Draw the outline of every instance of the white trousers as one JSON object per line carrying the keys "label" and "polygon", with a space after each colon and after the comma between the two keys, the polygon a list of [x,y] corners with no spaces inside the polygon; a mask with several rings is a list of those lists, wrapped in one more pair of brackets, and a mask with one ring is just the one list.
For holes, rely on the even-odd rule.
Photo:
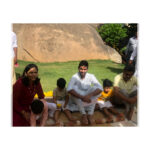
{"label": "white trousers", "polygon": [[[82,100],[71,95],[70,98],[71,101],[77,105],[79,110],[81,114],[86,114],[86,110],[90,116],[91,115],[94,113],[95,105],[99,96],[101,95],[99,94],[95,96],[92,96],[91,99],[91,103],[87,103],[82,101]],[[90,87],[89,89],[85,90],[81,90],[78,88],[74,89],[76,92],[83,96],[84,96],[96,90],[98,88],[94,87]]]}
{"label": "white trousers", "polygon": [[55,110],[56,112],[57,107],[55,103],[51,103],[47,102],[48,108],[48,112],[50,117],[53,117]]}
{"label": "white trousers", "polygon": [[113,106],[110,101],[106,101],[100,100],[101,101],[97,101],[98,106],[99,104],[100,109],[104,108],[108,108],[113,107]]}

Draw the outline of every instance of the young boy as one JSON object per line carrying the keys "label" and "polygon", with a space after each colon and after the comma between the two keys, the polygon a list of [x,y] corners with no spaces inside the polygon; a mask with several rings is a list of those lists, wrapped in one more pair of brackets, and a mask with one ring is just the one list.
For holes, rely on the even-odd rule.
{"label": "young boy", "polygon": [[118,112],[118,111],[113,108],[113,106],[110,101],[111,97],[112,97],[113,91],[111,88],[112,86],[112,82],[110,80],[106,79],[103,81],[103,89],[104,89],[102,93],[101,94],[101,95],[98,99],[97,105],[98,104],[100,109],[102,109],[102,110],[107,117],[107,122],[111,122],[113,121],[113,117],[112,114],[116,115],[117,117],[118,122],[120,120],[124,120],[124,116],[123,114]]}
{"label": "young boy", "polygon": [[67,107],[68,101],[69,101],[69,97],[68,92],[67,92],[65,87],[66,83],[65,79],[63,78],[59,78],[57,81],[57,89],[56,87],[53,91],[53,99],[57,106],[57,108],[54,114],[54,119],[57,126],[58,124],[59,126],[60,122],[58,119],[59,113],[60,115],[61,110],[63,110],[67,117],[70,121],[75,121],[74,117],[73,119],[70,112]]}
{"label": "young boy", "polygon": [[56,104],[52,103],[45,102],[47,101],[43,99],[41,100],[34,100],[31,104],[31,110],[30,121],[30,125],[33,126],[37,126],[38,122],[37,124],[38,120],[40,124],[38,125],[41,126],[45,126],[46,122],[48,118],[48,112],[49,110],[52,114],[52,112],[54,113],[56,109]]}
{"label": "young boy", "polygon": [[37,120],[41,121],[40,122],[40,126],[45,126],[48,116],[48,107],[47,103],[44,99],[42,100],[34,100],[31,104],[31,110],[30,121],[30,125],[33,126],[37,126]]}

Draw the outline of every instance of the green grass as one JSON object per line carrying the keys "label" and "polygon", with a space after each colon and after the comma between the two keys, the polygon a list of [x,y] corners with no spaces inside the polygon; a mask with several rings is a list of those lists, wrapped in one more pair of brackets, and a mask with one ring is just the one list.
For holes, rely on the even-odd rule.
{"label": "green grass", "polygon": [[[73,74],[74,74],[78,71],[78,67],[79,61],[70,61],[68,62],[43,63],[34,63],[38,66],[39,70],[39,75],[44,92],[46,92],[52,90],[56,87],[56,82],[58,78],[62,77],[66,79],[67,83],[69,82]],[[103,80],[106,78],[111,79],[109,80],[113,81],[115,76],[120,73],[121,73],[124,66],[125,65],[115,63],[111,61],[105,60],[89,60],[89,68],[88,72],[94,74],[102,85]],[[30,64],[28,63],[32,63],[34,62],[30,62],[19,60],[19,67],[14,69],[18,78],[20,74],[21,75],[26,65]]]}

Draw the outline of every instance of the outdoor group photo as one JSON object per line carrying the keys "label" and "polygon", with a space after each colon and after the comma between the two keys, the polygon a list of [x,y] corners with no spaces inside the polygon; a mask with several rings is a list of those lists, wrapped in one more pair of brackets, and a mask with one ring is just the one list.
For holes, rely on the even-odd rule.
{"label": "outdoor group photo", "polygon": [[119,24],[115,23],[71,24],[52,23],[40,24],[24,24],[14,23],[12,26],[11,37],[12,43],[11,47],[12,55],[12,127],[27,127],[31,126],[44,127],[100,127],[136,127],[138,124],[138,72],[138,31],[139,25],[136,23],[123,23]]}

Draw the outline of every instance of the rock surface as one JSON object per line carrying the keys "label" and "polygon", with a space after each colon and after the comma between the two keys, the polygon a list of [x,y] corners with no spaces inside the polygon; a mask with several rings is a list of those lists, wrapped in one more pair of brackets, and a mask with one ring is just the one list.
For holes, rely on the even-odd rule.
{"label": "rock surface", "polygon": [[111,60],[118,63],[121,63],[121,57],[117,51],[105,45],[101,38],[93,26],[88,24],[13,24],[13,29],[17,36],[18,42],[18,59],[27,61],[42,62],[60,62],[73,61],[77,61],[85,59],[88,60],[92,59]]}

